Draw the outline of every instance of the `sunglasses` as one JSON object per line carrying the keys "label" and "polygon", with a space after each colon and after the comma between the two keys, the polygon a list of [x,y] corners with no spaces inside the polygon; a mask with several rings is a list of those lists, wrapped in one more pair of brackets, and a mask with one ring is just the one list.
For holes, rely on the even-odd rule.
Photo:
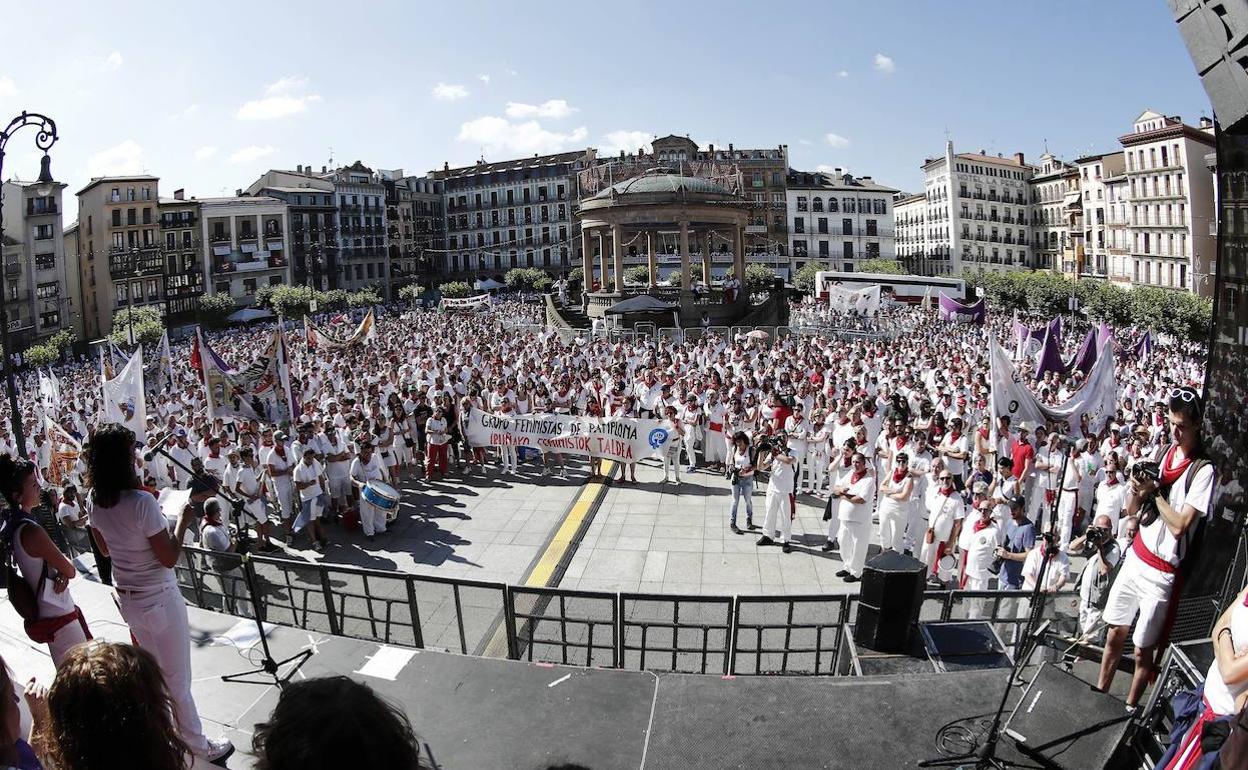
{"label": "sunglasses", "polygon": [[1169,396],[1170,399],[1178,399],[1186,403],[1192,402],[1198,400],[1198,395],[1194,390],[1186,388],[1175,388],[1170,391]]}
{"label": "sunglasses", "polygon": [[953,477],[947,476],[941,476],[940,475],[939,480],[944,481],[951,481]]}

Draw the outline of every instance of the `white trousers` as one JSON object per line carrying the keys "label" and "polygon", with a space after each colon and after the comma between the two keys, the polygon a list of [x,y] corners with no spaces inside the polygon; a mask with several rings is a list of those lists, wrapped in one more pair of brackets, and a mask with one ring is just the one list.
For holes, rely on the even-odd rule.
{"label": "white trousers", "polygon": [[512,445],[504,445],[499,447],[500,453],[501,472],[516,472],[518,468],[517,459],[516,447]]}
{"label": "white trousers", "polygon": [[385,533],[386,529],[386,518],[384,510],[361,498],[360,503],[360,520],[363,531],[366,536]]}
{"label": "white trousers", "polygon": [[208,752],[208,745],[191,691],[192,678],[188,618],[186,604],[175,583],[169,583],[164,586],[137,594],[118,591],[120,612],[139,646],[153,655],[159,665],[174,706],[175,715],[184,741],[192,753],[201,756]]}
{"label": "white trousers", "polygon": [[880,541],[882,548],[900,552],[902,549],[905,531],[908,522],[909,502],[903,504],[891,499],[886,499],[881,501],[878,508]]}
{"label": "white trousers", "polygon": [[871,521],[840,521],[839,539],[840,551],[844,568],[856,577],[861,577],[867,557],[871,531]]}
{"label": "white trousers", "polygon": [[1072,538],[1074,519],[1076,513],[1077,493],[1064,489],[1061,493],[1061,499],[1058,506],[1059,541],[1061,549],[1065,551]]}
{"label": "white trousers", "polygon": [[914,499],[908,504],[907,519],[903,541],[903,550],[909,550],[913,553],[917,553],[926,536],[927,520],[927,511],[924,502],[920,499]]}
{"label": "white trousers", "polygon": [[77,645],[87,641],[80,622],[75,620],[62,627],[54,635],[52,641],[48,643],[50,656],[55,666],[59,668],[61,662],[69,651]]}
{"label": "white trousers", "polygon": [[791,540],[792,523],[790,497],[789,493],[775,490],[769,486],[766,493],[765,500],[766,511],[763,526],[763,534],[768,537],[773,537],[779,530],[781,542],[787,543]]}
{"label": "white trousers", "polygon": [[723,431],[712,431],[708,429],[706,433],[706,439],[704,443],[704,458],[707,463],[721,463],[725,461],[727,456],[725,439]]}
{"label": "white trousers", "polygon": [[289,521],[294,514],[294,509],[292,505],[292,482],[290,476],[283,476],[273,482],[274,491],[280,509],[274,513],[278,516],[280,521]]}

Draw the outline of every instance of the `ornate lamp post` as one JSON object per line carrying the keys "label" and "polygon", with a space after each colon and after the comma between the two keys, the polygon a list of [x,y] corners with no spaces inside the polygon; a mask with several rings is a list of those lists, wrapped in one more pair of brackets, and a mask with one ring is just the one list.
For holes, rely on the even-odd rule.
{"label": "ornate lamp post", "polygon": [[[58,138],[55,122],[42,114],[23,112],[11,121],[0,133],[0,180],[3,180],[3,162],[8,141],[17,130],[27,126],[35,126],[38,130],[35,139],[36,146],[44,151],[38,183],[42,186],[36,190],[42,194],[44,189],[51,190],[53,183],[50,167],[50,158],[47,152]],[[18,455],[24,457],[26,450],[24,431],[17,398],[14,372],[11,359],[7,295],[5,289],[5,269],[0,269],[0,347],[3,357],[3,368],[7,390],[12,430]],[[3,213],[0,207],[0,245],[3,241]]]}

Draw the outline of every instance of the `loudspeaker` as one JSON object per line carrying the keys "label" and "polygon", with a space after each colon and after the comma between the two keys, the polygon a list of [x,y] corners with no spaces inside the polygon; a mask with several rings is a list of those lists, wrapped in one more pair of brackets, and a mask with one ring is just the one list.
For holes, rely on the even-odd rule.
{"label": "loudspeaker", "polygon": [[947,622],[927,622],[919,624],[925,649],[938,671],[945,672],[1012,667],[1012,660],[1003,642],[992,625],[984,621],[951,621]]}
{"label": "loudspeaker", "polygon": [[925,576],[925,566],[916,559],[892,551],[879,554],[865,564],[858,612],[855,620],[854,637],[858,644],[879,652],[900,652],[905,650],[921,607]]}
{"label": "loudspeaker", "polygon": [[1045,662],[1040,668],[1007,721],[1005,733],[1012,738],[1020,751],[1050,767],[1060,770],[1084,770],[1088,768],[1105,768],[1109,766],[1130,725],[1130,716],[1125,710],[1123,701],[1112,695],[1092,690],[1087,682]]}

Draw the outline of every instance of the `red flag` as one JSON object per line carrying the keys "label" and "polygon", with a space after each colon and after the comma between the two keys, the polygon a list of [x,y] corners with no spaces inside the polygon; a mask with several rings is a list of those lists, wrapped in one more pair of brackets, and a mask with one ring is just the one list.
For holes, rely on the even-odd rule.
{"label": "red flag", "polygon": [[199,374],[201,379],[203,375],[201,354],[200,351],[200,338],[197,330],[193,343],[190,358],[190,367]]}

